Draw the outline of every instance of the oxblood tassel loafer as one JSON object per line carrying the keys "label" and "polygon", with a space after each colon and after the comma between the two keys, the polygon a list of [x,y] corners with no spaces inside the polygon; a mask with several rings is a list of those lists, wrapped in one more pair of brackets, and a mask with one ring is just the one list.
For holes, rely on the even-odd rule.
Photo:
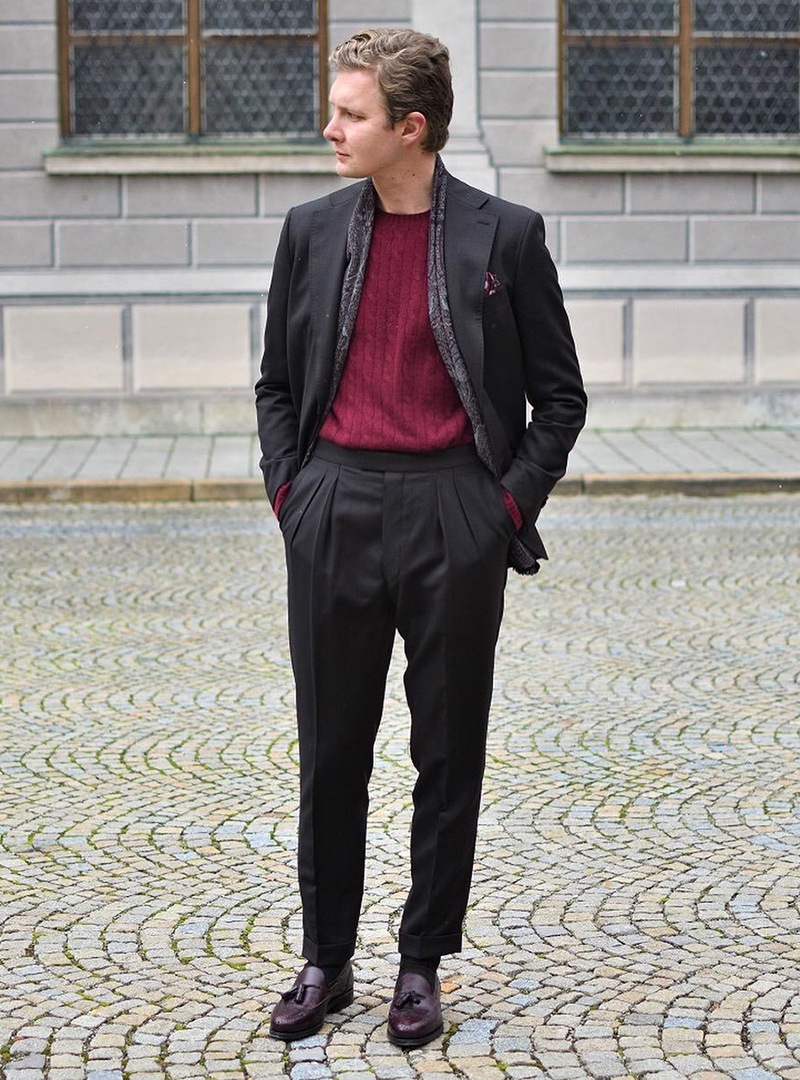
{"label": "oxblood tassel loafer", "polygon": [[398,976],[388,1018],[387,1032],[390,1043],[402,1047],[418,1047],[443,1033],[443,1023],[440,998],[441,989],[438,974],[435,978],[433,991],[424,975],[411,971]]}
{"label": "oxblood tassel loafer", "polygon": [[352,1003],[354,995],[353,988],[354,980],[351,962],[349,959],[331,985],[327,986],[324,973],[321,967],[307,963],[297,976],[293,985],[288,991],[281,993],[281,997],[272,1010],[269,1034],[280,1039],[289,1040],[301,1039],[320,1031],[327,1013],[337,1011]]}

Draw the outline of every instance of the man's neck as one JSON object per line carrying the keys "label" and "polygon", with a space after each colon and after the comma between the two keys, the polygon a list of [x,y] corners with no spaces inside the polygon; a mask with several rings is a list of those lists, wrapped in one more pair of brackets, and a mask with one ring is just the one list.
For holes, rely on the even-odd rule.
{"label": "man's neck", "polygon": [[427,153],[409,162],[395,166],[389,175],[376,174],[371,177],[376,191],[378,208],[392,214],[410,214],[421,213],[431,208],[433,177],[437,155],[431,153]]}

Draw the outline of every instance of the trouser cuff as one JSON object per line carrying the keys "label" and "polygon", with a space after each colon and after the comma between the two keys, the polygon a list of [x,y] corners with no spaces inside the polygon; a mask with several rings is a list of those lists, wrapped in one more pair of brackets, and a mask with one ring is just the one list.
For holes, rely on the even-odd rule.
{"label": "trouser cuff", "polygon": [[398,951],[402,953],[417,959],[426,957],[458,952],[462,950],[462,932],[439,936],[423,936],[411,935],[401,931],[399,935]]}
{"label": "trouser cuff", "polygon": [[309,962],[316,966],[331,966],[337,964],[343,964],[355,953],[356,939],[345,942],[326,944],[319,944],[304,933],[301,953]]}

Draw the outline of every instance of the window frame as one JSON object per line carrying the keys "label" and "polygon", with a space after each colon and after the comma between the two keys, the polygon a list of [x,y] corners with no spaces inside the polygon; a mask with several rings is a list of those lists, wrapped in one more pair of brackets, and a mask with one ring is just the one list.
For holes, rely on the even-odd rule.
{"label": "window frame", "polygon": [[[300,137],[278,133],[264,135],[255,133],[205,134],[201,131],[202,103],[201,48],[205,42],[227,42],[232,39],[230,34],[203,34],[201,28],[201,0],[185,0],[184,32],[165,33],[161,32],[111,33],[70,32],[69,17],[69,0],[57,0],[58,81],[59,85],[59,131],[62,147],[79,143],[84,145],[125,144],[138,145],[153,144],[179,147],[187,144],[200,147],[234,143],[243,144],[313,144],[319,141],[327,124],[328,104],[328,0],[316,0],[317,30],[312,33],[266,33],[244,32],[235,35],[236,41],[264,41],[299,40],[314,41],[318,43],[317,98],[318,120],[316,130]],[[76,134],[72,129],[70,46],[76,43],[83,44],[99,41],[115,43],[121,40],[156,41],[170,40],[183,42],[186,55],[186,88],[185,129],[181,135],[153,132],[145,134],[106,133],[94,135]]]}
{"label": "window frame", "polygon": [[[658,142],[679,146],[700,142],[715,143],[735,141],[748,142],[800,143],[800,134],[774,134],[754,132],[719,133],[696,133],[693,129],[693,53],[695,48],[707,46],[721,47],[750,45],[792,45],[800,51],[800,32],[792,34],[777,32],[754,35],[735,33],[720,34],[710,31],[693,31],[693,0],[678,0],[678,19],[677,32],[660,34],[650,32],[630,33],[571,32],[566,29],[565,8],[568,0],[557,0],[558,45],[557,68],[557,101],[559,141],[565,147],[576,147],[590,142],[611,147],[636,143],[645,146]],[[568,46],[591,44],[627,45],[644,42],[678,46],[678,130],[672,133],[658,132],[566,132],[565,127],[566,53]]]}

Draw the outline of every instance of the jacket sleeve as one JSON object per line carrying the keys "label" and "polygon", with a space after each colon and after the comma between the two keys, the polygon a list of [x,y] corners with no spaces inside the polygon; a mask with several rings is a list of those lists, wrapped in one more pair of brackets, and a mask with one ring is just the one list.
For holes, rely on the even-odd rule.
{"label": "jacket sleeve", "polygon": [[556,269],[545,243],[543,216],[533,211],[521,239],[517,260],[512,306],[521,342],[525,395],[531,407],[531,417],[510,466],[500,480],[512,493],[528,525],[533,525],[549,493],[566,470],[568,456],[585,422],[587,399]]}
{"label": "jacket sleeve", "polygon": [[288,370],[287,341],[288,300],[293,261],[291,238],[291,208],[284,221],[274,260],[267,304],[267,313],[260,376],[255,385],[255,397],[258,433],[262,455],[259,464],[263,474],[267,495],[273,508],[278,490],[282,484],[293,479],[298,470],[297,455],[299,425],[297,412],[292,398]]}

